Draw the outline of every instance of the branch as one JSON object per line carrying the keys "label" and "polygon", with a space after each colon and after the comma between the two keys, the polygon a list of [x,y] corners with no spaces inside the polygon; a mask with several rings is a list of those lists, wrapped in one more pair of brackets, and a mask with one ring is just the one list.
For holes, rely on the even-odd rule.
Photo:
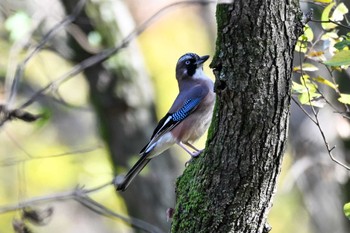
{"label": "branch", "polygon": [[[191,1],[181,1],[170,4],[162,8],[143,23],[137,27],[127,36],[123,39],[119,45],[113,48],[107,49],[88,58],[76,65],[69,71],[60,77],[46,85],[46,86],[36,92],[26,101],[20,105],[17,109],[22,109],[27,107],[36,101],[39,96],[43,95],[46,91],[53,90],[57,90],[62,83],[72,78],[86,69],[94,65],[99,64],[128,46],[133,39],[137,38],[142,33],[161,15],[170,9],[182,6],[195,5],[203,5],[215,3],[224,4],[232,3],[232,0],[222,0],[218,2],[214,0],[206,0],[202,1],[196,0]],[[85,3],[85,0],[81,0],[77,5],[72,14],[59,23],[51,30],[47,33],[39,44],[24,60],[17,68],[16,71],[15,79],[12,85],[8,103],[12,99],[17,89],[18,82],[22,76],[26,64],[47,42],[47,41],[53,37],[56,31],[72,22],[80,12]],[[0,127],[9,119],[6,118],[1,120]]]}
{"label": "branch", "polygon": [[75,200],[76,201],[93,211],[104,216],[117,218],[127,223],[132,227],[143,230],[143,231],[153,233],[163,233],[160,229],[148,223],[138,219],[134,218],[126,217],[122,215],[116,213],[95,201],[88,196],[88,195],[99,191],[113,184],[114,180],[109,182],[91,189],[85,189],[82,187],[78,187],[74,190],[50,195],[32,198],[21,202],[17,204],[7,205],[0,207],[0,214],[2,214],[19,210],[30,207],[37,204],[55,201]]}
{"label": "branch", "polygon": [[73,10],[72,14],[67,16],[63,20],[58,23],[50,30],[44,35],[42,39],[39,43],[25,58],[17,67],[15,74],[15,77],[11,86],[10,93],[7,102],[9,104],[14,97],[17,91],[19,81],[23,77],[24,69],[30,59],[40,51],[43,47],[56,33],[58,31],[73,22],[79,14],[83,8],[85,4],[85,0],[80,0]]}
{"label": "branch", "polygon": [[[117,53],[121,50],[125,48],[136,38],[148,28],[159,16],[167,11],[167,10],[182,6],[193,5],[198,4],[202,5],[214,3],[218,2],[214,0],[200,1],[196,0],[194,1],[181,1],[170,4],[162,8],[149,18],[143,23],[137,27],[128,35],[123,39],[119,45],[113,48],[107,49],[82,61],[65,74],[50,83],[35,93],[27,101],[20,105],[19,110],[29,106],[36,100],[38,96],[51,89],[56,90],[59,86],[59,85],[80,73],[87,68],[100,63],[106,60],[113,55]],[[219,1],[223,3],[233,2],[231,1]]]}
{"label": "branch", "polygon": [[108,186],[112,184],[112,182],[109,182],[102,185],[89,189],[83,189],[78,187],[74,190],[45,196],[31,198],[27,200],[21,202],[17,204],[7,205],[0,207],[0,214],[4,214],[4,213],[16,211],[26,207],[32,206],[37,204],[42,203],[53,201],[61,201],[70,199],[74,199],[75,197],[79,197],[79,195],[85,195],[93,193],[99,191]]}
{"label": "branch", "polygon": [[344,28],[350,30],[350,26],[345,25],[338,22],[338,21],[329,20],[323,21],[325,20],[320,20],[310,19],[311,22],[324,23],[332,23]]}
{"label": "branch", "polygon": [[[103,147],[102,145],[97,145],[86,148],[80,149],[75,150],[61,153],[49,155],[41,156],[33,156],[31,155],[23,149],[20,145],[16,144],[16,146],[20,148],[23,152],[27,154],[28,158],[19,159],[13,158],[8,159],[4,159],[0,161],[0,166],[12,166],[22,162],[27,162],[33,160],[47,159],[60,157],[67,156],[74,154],[79,154],[86,153],[94,151]],[[13,141],[12,137],[11,140]]]}
{"label": "branch", "polygon": [[74,199],[87,208],[93,211],[94,212],[107,217],[114,217],[122,220],[130,225],[131,227],[142,230],[146,232],[153,233],[163,233],[159,228],[146,222],[139,219],[135,218],[126,217],[117,213],[116,213],[108,208],[97,202],[85,195],[84,195],[79,196]]}
{"label": "branch", "polygon": [[[293,98],[292,98],[295,103],[296,101],[298,108],[299,106],[302,110],[309,118],[315,124],[319,131],[323,140],[329,156],[333,162],[350,171],[350,166],[346,165],[346,164],[340,161],[335,158],[332,152],[335,148],[335,147],[336,146],[330,147],[323,130],[320,123],[318,116],[318,112],[317,112],[312,104],[311,99],[310,91],[307,85],[305,85],[306,90],[307,89],[309,104],[311,108],[314,118],[312,118],[310,114],[306,112],[306,110]],[[303,73],[304,73],[302,69],[302,63],[300,60],[301,64],[301,75],[304,80]]]}

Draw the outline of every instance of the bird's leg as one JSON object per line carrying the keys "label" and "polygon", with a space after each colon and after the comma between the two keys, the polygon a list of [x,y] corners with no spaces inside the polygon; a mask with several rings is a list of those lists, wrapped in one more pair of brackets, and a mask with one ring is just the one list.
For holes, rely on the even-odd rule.
{"label": "bird's leg", "polygon": [[189,154],[190,154],[192,158],[195,158],[199,156],[199,154],[204,150],[199,150],[195,149],[192,145],[190,146],[188,146],[196,150],[195,152],[191,152],[188,148],[185,147],[184,143],[182,143],[181,141],[176,143],[182,148]]}
{"label": "bird's leg", "polygon": [[204,149],[200,150],[198,149],[188,142],[184,142],[184,144],[198,152],[202,152],[203,150]]}

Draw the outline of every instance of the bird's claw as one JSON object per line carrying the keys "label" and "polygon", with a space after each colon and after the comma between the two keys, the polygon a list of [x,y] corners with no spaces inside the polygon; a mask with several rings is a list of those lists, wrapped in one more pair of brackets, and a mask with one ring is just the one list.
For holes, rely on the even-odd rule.
{"label": "bird's claw", "polygon": [[192,158],[196,158],[205,150],[199,150],[197,151],[192,153],[191,156]]}
{"label": "bird's claw", "polygon": [[204,150],[201,150],[191,153],[191,158],[185,163],[185,167],[187,167],[193,160],[194,159],[198,158],[199,156],[203,151]]}

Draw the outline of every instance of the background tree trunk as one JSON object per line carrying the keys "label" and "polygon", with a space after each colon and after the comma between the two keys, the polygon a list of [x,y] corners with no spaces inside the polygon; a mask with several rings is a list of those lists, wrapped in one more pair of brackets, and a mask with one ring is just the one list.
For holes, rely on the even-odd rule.
{"label": "background tree trunk", "polygon": [[[138,157],[139,152],[149,139],[157,122],[153,99],[153,89],[142,60],[140,59],[141,55],[135,42],[131,42],[127,48],[106,62],[99,64],[83,70],[89,84],[91,102],[96,111],[98,126],[103,139],[106,144],[111,156],[111,160],[117,174],[125,172],[133,165],[130,161],[132,156]],[[166,209],[174,204],[174,191],[173,186],[179,167],[168,151],[156,161],[149,163],[153,173],[138,177],[126,192],[121,193],[126,203],[130,215],[139,218],[164,230],[168,230],[171,224],[166,222]],[[110,48],[115,46],[129,33],[122,29],[131,30],[135,27],[123,1],[100,2],[96,1],[87,4],[84,13],[80,15],[74,23],[82,31],[85,36],[92,31],[98,31],[102,38],[103,47]],[[89,51],[83,48],[76,40],[71,40],[71,47],[73,51],[73,60],[78,63],[92,55]],[[61,0],[69,14],[79,1]],[[105,17],[102,13],[103,9],[105,14],[107,9],[113,18]]]}
{"label": "background tree trunk", "polygon": [[301,15],[297,1],[261,0],[241,1],[230,4],[218,4],[217,11],[218,34],[216,54],[211,65],[214,70],[216,81],[215,89],[217,94],[217,102],[213,120],[208,137],[206,153],[191,164],[177,182],[177,201],[172,228],[172,232],[261,232],[265,229],[266,219],[271,203],[281,165],[287,134],[289,115],[291,77],[294,46],[302,28],[300,23]]}

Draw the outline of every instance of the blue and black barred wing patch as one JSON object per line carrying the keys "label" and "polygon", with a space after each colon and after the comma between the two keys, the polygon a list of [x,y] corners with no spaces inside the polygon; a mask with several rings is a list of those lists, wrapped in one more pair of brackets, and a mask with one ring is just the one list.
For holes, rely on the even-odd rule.
{"label": "blue and black barred wing patch", "polygon": [[191,99],[187,100],[183,106],[176,112],[171,115],[173,121],[176,122],[180,121],[180,122],[186,118],[198,105],[199,104],[201,99],[199,98],[194,98],[196,99]]}
{"label": "blue and black barred wing patch", "polygon": [[202,98],[195,98],[191,99],[188,99],[181,108],[177,111],[173,113],[167,113],[160,121],[157,126],[152,135],[151,140],[141,151],[140,153],[142,153],[155,141],[161,136],[175,127],[191,114],[194,111],[201,101]]}

